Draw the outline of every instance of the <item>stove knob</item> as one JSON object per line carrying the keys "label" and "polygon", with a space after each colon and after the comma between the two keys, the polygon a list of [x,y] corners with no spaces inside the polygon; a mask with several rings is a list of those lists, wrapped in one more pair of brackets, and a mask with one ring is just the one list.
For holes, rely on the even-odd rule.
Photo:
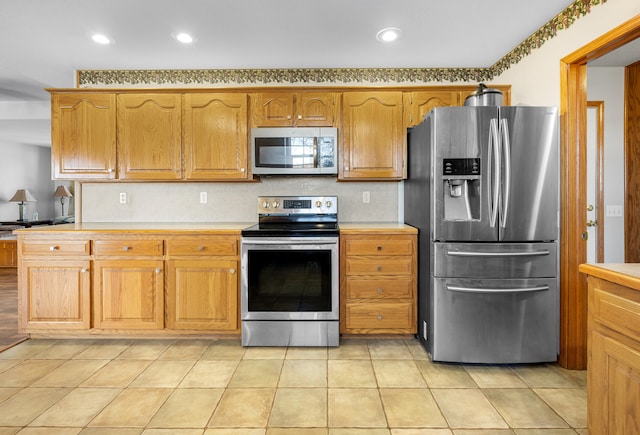
{"label": "stove knob", "polygon": [[332,203],[329,199],[325,204],[327,208],[331,208],[332,207]]}
{"label": "stove knob", "polygon": [[280,207],[280,203],[278,201],[274,201],[272,204],[273,208],[278,208]]}
{"label": "stove knob", "polygon": [[262,207],[266,209],[270,207],[270,203],[267,201],[263,201],[262,206]]}
{"label": "stove knob", "polygon": [[318,200],[318,201],[315,202],[315,206],[319,208],[322,206],[322,202]]}

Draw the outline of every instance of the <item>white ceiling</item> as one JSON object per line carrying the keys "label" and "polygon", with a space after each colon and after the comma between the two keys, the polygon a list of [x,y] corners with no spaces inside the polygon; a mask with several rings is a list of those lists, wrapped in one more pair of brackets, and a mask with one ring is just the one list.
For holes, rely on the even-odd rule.
{"label": "white ceiling", "polygon": [[[42,89],[50,87],[75,87],[75,70],[102,69],[328,68],[455,68],[489,67],[574,1],[572,0],[200,0],[2,0],[0,5],[0,102],[31,101],[48,101],[49,95]],[[374,39],[377,31],[386,27],[399,27],[402,31],[401,39],[386,45]],[[180,31],[192,33],[197,42],[188,46],[178,43],[171,35]],[[116,41],[110,46],[98,46],[90,38],[94,32],[104,33]],[[20,123],[11,122],[13,136],[20,135]],[[0,127],[10,127],[0,113]],[[22,143],[35,140],[28,137]]]}

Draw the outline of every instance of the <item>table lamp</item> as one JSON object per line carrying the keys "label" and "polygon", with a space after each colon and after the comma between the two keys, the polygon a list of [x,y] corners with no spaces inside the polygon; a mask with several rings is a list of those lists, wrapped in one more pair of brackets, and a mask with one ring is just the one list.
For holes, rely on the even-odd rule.
{"label": "table lamp", "polygon": [[73,196],[67,188],[67,187],[63,185],[59,185],[54,193],[54,197],[58,197],[60,198],[61,206],[61,210],[62,216],[65,216],[64,211],[64,201],[65,197],[71,197]]}
{"label": "table lamp", "polygon": [[25,202],[35,202],[36,200],[30,192],[26,189],[18,189],[14,195],[8,202],[19,202],[19,221],[26,221],[25,216]]}

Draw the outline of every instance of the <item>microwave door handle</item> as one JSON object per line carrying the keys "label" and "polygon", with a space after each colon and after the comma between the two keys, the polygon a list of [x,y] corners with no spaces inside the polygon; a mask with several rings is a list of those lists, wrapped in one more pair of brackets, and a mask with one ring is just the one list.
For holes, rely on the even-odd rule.
{"label": "microwave door handle", "polygon": [[315,136],[313,138],[313,157],[314,163],[313,167],[316,168],[318,168],[318,138],[319,137]]}

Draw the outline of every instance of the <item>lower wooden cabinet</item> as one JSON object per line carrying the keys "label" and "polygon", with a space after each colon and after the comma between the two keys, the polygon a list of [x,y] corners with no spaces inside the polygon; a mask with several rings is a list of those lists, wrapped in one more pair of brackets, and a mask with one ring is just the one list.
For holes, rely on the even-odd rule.
{"label": "lower wooden cabinet", "polygon": [[640,356],[640,290],[629,288],[607,280],[589,276],[588,319],[588,368],[587,373],[588,431],[593,434],[640,434]]}
{"label": "lower wooden cabinet", "polygon": [[22,332],[49,329],[63,329],[70,330],[89,329],[91,318],[90,306],[91,296],[91,273],[89,260],[71,260],[35,259],[22,261],[19,272],[19,288],[21,289],[19,297],[19,328]]}
{"label": "lower wooden cabinet", "polygon": [[17,240],[13,239],[7,240],[0,240],[0,267],[17,267]]}
{"label": "lower wooden cabinet", "polygon": [[391,235],[387,234],[366,233],[342,235],[340,239],[341,277],[341,320],[340,325],[341,333],[352,334],[412,334],[416,332],[417,307],[416,302],[417,292],[416,269],[417,254],[416,247],[416,236],[412,234]]}
{"label": "lower wooden cabinet", "polygon": [[167,328],[174,329],[221,330],[234,330],[238,328],[237,316],[238,284],[238,260],[183,260],[177,259],[167,261],[168,282],[167,289]]}
{"label": "lower wooden cabinet", "polygon": [[128,260],[94,260],[93,301],[93,327],[101,329],[162,329],[164,325],[164,265],[162,260]]}

